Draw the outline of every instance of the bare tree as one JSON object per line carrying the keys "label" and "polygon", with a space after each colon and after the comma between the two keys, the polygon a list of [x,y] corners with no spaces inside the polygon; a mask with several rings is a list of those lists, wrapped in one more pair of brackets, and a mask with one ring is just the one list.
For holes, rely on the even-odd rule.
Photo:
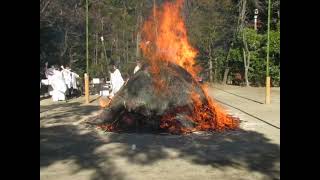
{"label": "bare tree", "polygon": [[240,8],[239,15],[239,31],[242,35],[243,49],[242,47],[243,52],[243,56],[244,68],[245,78],[246,86],[249,86],[250,84],[248,78],[248,70],[250,66],[250,52],[248,48],[248,42],[247,42],[245,33],[244,28],[246,16],[247,2],[247,0],[241,0],[239,8]]}

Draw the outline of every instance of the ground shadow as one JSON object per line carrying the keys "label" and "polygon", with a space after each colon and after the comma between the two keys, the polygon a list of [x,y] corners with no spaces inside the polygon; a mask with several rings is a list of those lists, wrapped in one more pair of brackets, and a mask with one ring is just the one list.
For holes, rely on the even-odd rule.
{"label": "ground shadow", "polygon": [[82,104],[78,102],[66,103],[60,102],[60,103],[49,105],[44,105],[40,106],[41,111],[40,112],[40,113],[44,113],[48,111],[50,111],[50,113],[45,115],[40,116],[40,121],[47,124],[53,124],[61,122],[66,122],[70,123],[79,121],[80,120],[84,117],[90,115],[91,113],[99,111],[101,108],[97,105],[80,105]]}
{"label": "ground shadow", "polygon": [[[278,166],[280,162],[280,147],[277,145],[270,142],[264,135],[254,131],[249,131],[240,130],[221,133],[208,133],[201,135],[195,135],[195,134],[179,136],[175,135],[160,135],[142,134],[138,135],[134,133],[130,134],[122,133],[113,133],[109,143],[121,143],[126,144],[127,149],[123,149],[118,155],[122,157],[127,157],[130,162],[144,164],[151,164],[159,160],[164,159],[169,157],[165,150],[168,148],[177,150],[179,154],[178,158],[188,159],[192,163],[203,165],[210,165],[215,168],[220,168],[226,166],[230,166],[234,167],[241,166],[246,168],[251,171],[259,172],[265,175],[267,179],[279,179],[280,170]],[[135,144],[137,148],[136,152],[130,151],[131,145]],[[148,158],[142,160],[137,156],[142,153]]]}
{"label": "ground shadow", "polygon": [[[46,167],[57,161],[69,159],[74,159],[79,168],[78,171],[84,169],[94,169],[96,173],[92,176],[91,180],[106,179],[125,179],[126,174],[120,171],[112,162],[112,157],[124,157],[129,162],[133,164],[149,165],[161,160],[172,158],[165,149],[175,149],[179,153],[176,158],[184,159],[192,163],[205,166],[210,165],[214,168],[233,167],[244,167],[250,171],[262,173],[268,179],[279,179],[280,170],[279,166],[280,156],[280,149],[279,145],[273,144],[262,134],[252,131],[243,131],[243,130],[220,133],[212,133],[196,135],[170,135],[134,133],[110,133],[101,136],[106,136],[108,140],[101,140],[98,135],[92,132],[87,134],[80,134],[77,126],[65,125],[44,128],[40,128],[40,168]],[[121,144],[121,148],[118,148],[116,153],[112,153],[106,150],[101,154],[97,154],[96,149],[104,145],[113,144]],[[133,143],[136,147],[135,151],[131,150]],[[143,159],[139,158],[142,153],[146,158]],[[104,166],[99,165],[103,162]]]}
{"label": "ground shadow", "polygon": [[[103,142],[99,141],[99,140],[94,133],[84,134],[79,134],[79,130],[76,126],[68,125],[62,125],[58,126],[55,126],[43,128],[40,128],[40,169],[48,166],[58,161],[65,160],[72,160],[76,163],[78,168],[74,169],[74,173],[78,172],[84,169],[92,169],[96,171],[91,177],[92,180],[114,179],[119,180],[123,180],[123,174],[117,170],[109,159],[104,156],[94,153],[95,149],[102,145]],[[102,163],[106,164],[105,167]]]}

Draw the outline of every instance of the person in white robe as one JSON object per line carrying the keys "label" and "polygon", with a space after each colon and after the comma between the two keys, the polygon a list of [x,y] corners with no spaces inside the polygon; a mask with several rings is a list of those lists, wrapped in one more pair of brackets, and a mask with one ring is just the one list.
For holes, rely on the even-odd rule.
{"label": "person in white robe", "polygon": [[53,91],[51,91],[52,100],[55,101],[64,101],[66,100],[65,95],[67,88],[66,84],[64,80],[62,72],[57,69],[55,69],[53,75],[51,79],[51,85],[53,89]]}
{"label": "person in white robe", "polygon": [[63,71],[61,71],[66,84],[68,89],[70,89],[72,85],[71,84],[71,72],[69,67],[67,65],[65,69],[63,66],[61,66],[62,70]]}
{"label": "person in white robe", "polygon": [[47,79],[43,80],[42,79],[42,83],[48,86],[48,93],[51,94],[51,92],[53,89],[51,85],[51,83],[53,78],[54,72],[54,68],[53,64],[49,69],[48,67],[48,63],[44,64],[46,65],[45,68],[45,75]]}
{"label": "person in white robe", "polygon": [[71,90],[72,96],[77,95],[78,95],[79,90],[78,89],[78,81],[77,81],[80,76],[72,70],[70,68],[71,82]]}
{"label": "person in white robe", "polygon": [[124,83],[124,81],[121,74],[119,70],[114,63],[111,64],[112,68],[110,74],[110,79],[112,87],[111,92],[109,97],[111,98],[120,90]]}
{"label": "person in white robe", "polygon": [[70,98],[71,96],[72,91],[71,76],[71,68],[70,70],[69,66],[66,66],[66,68],[62,67],[64,66],[61,66],[62,70],[63,71],[61,71],[65,82],[67,87],[67,94]]}
{"label": "person in white robe", "polygon": [[71,85],[72,89],[78,89],[77,82],[77,80],[80,76],[76,73],[73,71],[71,71]]}
{"label": "person in white robe", "polygon": [[141,64],[140,60],[137,60],[137,63],[135,68],[134,69],[134,74],[141,69]]}

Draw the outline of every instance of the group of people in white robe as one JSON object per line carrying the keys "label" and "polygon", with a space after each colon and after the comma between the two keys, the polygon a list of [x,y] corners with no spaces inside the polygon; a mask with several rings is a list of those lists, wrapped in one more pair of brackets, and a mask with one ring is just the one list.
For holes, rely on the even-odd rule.
{"label": "group of people in white robe", "polygon": [[47,68],[47,62],[46,65],[45,70],[46,68],[45,74],[47,79],[45,80],[43,84],[45,84],[49,86],[49,95],[51,95],[53,101],[65,101],[66,99],[66,95],[70,96],[72,92],[74,89],[78,89],[77,82],[77,78],[79,78],[79,75],[74,72],[68,67],[64,68],[65,67],[61,66],[61,70],[56,66],[52,66],[49,68]]}
{"label": "group of people in white robe", "polygon": [[[77,82],[77,78],[79,78],[79,75],[72,71],[68,66],[65,69],[62,65],[61,67],[61,71],[57,66],[51,66],[51,68],[47,68],[47,62],[46,65],[45,70],[46,68],[45,74],[47,79],[44,81],[47,83],[41,82],[44,84],[49,85],[49,93],[52,97],[53,102],[54,101],[65,101],[66,99],[66,95],[71,95],[71,93],[74,89],[78,89]],[[108,97],[112,100],[113,97],[121,88],[126,82],[123,78],[119,70],[113,61],[110,65],[111,65],[110,77],[110,81],[112,86],[111,91]],[[135,74],[141,68],[141,64],[138,60],[135,68],[133,73]],[[41,83],[40,86],[41,88]]]}

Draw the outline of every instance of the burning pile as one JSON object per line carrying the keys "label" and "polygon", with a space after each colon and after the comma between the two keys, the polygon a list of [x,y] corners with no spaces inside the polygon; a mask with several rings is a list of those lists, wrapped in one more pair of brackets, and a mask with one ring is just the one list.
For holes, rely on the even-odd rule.
{"label": "burning pile", "polygon": [[144,56],[148,61],[146,65],[132,77],[122,89],[117,94],[110,103],[107,109],[102,113],[95,120],[89,123],[100,125],[100,127],[110,131],[115,130],[123,130],[135,127],[151,129],[165,129],[172,133],[182,133],[200,130],[217,130],[234,129],[239,126],[239,121],[227,116],[221,108],[208,96],[206,86],[198,83],[195,79],[200,68],[195,65],[195,59],[197,52],[188,41],[187,33],[184,22],[181,16],[181,11],[183,4],[183,0],[178,0],[175,2],[165,2],[160,8],[154,7],[153,15],[145,22],[142,28],[142,42],[140,45]]}

